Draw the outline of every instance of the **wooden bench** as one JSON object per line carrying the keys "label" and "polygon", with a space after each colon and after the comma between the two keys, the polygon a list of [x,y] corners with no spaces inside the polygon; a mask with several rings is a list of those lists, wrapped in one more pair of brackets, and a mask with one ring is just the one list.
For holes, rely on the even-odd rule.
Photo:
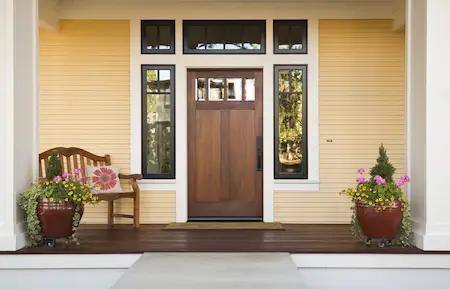
{"label": "wooden bench", "polygon": [[[141,174],[130,174],[132,175],[119,174],[119,179],[128,181],[130,185],[130,190],[121,192],[101,193],[98,194],[99,200],[106,201],[108,202],[108,225],[114,225],[114,217],[132,218],[134,228],[139,228],[140,224],[140,192],[137,180],[143,179]],[[56,151],[58,154],[63,172],[71,172],[76,168],[82,169],[82,175],[85,176],[86,168],[87,165],[100,166],[111,166],[111,160],[109,155],[101,156],[96,155],[82,149],[73,147],[55,147],[39,154],[39,177],[45,177],[48,161],[52,151]],[[133,214],[114,214],[114,201],[123,198],[129,198],[133,199]]]}

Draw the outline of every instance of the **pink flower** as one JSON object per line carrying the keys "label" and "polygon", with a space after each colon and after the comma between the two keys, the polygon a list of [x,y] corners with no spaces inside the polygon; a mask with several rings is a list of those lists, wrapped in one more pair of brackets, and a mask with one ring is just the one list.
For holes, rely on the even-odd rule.
{"label": "pink flower", "polygon": [[83,178],[82,177],[78,177],[76,180],[79,182],[82,182],[83,180]]}
{"label": "pink flower", "polygon": [[365,169],[364,168],[360,168],[360,170],[359,168],[357,172],[361,174],[365,172]]}
{"label": "pink flower", "polygon": [[381,176],[377,175],[374,177],[374,180],[377,180],[381,178]]}
{"label": "pink flower", "polygon": [[70,174],[66,172],[62,174],[62,178],[66,178],[70,176]]}
{"label": "pink flower", "polygon": [[53,179],[54,182],[58,182],[62,180],[61,176],[55,176]]}
{"label": "pink flower", "polygon": [[404,181],[402,180],[400,180],[396,182],[396,186],[398,187],[402,187],[404,185]]}
{"label": "pink flower", "polygon": [[356,180],[356,182],[360,184],[361,183],[363,183],[367,180],[363,177],[358,177]]}
{"label": "pink flower", "polygon": [[118,181],[118,178],[116,174],[112,169],[108,168],[101,168],[94,171],[94,175],[92,179],[93,183],[97,185],[100,185],[100,189],[103,191],[106,191],[111,189],[115,187]]}
{"label": "pink flower", "polygon": [[406,175],[401,177],[401,181],[403,181],[405,183],[410,182],[410,180],[409,176]]}
{"label": "pink flower", "polygon": [[74,169],[74,171],[73,171],[75,175],[80,175],[82,170],[80,169],[76,169],[78,168]]}
{"label": "pink flower", "polygon": [[376,183],[379,185],[382,184],[386,184],[385,178],[384,180],[382,177],[380,177],[376,179]]}

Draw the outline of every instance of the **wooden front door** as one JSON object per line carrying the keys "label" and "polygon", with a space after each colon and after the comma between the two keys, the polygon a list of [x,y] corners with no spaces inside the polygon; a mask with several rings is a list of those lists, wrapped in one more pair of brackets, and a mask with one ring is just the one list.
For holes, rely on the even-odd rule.
{"label": "wooden front door", "polygon": [[249,219],[262,220],[262,70],[188,70],[188,77],[188,192],[189,198],[188,215],[190,220],[213,219]]}

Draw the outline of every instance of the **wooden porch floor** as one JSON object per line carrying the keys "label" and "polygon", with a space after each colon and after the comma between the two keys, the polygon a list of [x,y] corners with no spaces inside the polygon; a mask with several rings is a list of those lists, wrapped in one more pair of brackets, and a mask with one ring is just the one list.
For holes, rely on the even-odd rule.
{"label": "wooden porch floor", "polygon": [[104,225],[82,225],[79,231],[81,245],[72,244],[66,249],[63,240],[59,241],[53,249],[44,246],[36,248],[26,248],[13,253],[18,254],[106,254],[156,252],[279,252],[302,253],[339,253],[414,254],[427,253],[415,248],[408,248],[394,247],[378,248],[377,244],[373,244],[369,248],[362,243],[354,241],[348,225],[284,225],[286,230],[281,231],[273,230],[219,230],[163,231],[164,225],[144,225],[138,230],[133,230],[130,225],[115,225],[112,229]]}

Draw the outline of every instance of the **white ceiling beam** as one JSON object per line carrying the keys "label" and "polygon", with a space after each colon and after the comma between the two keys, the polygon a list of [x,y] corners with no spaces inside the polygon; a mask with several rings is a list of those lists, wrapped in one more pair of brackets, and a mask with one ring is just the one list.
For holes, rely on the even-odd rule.
{"label": "white ceiling beam", "polygon": [[55,32],[59,31],[59,27],[60,21],[58,13],[58,6],[60,1],[58,0],[39,0],[39,26],[43,29],[47,31]]}
{"label": "white ceiling beam", "polygon": [[393,3],[393,30],[396,31],[402,31],[405,27],[405,19],[406,7],[405,0],[394,0]]}

